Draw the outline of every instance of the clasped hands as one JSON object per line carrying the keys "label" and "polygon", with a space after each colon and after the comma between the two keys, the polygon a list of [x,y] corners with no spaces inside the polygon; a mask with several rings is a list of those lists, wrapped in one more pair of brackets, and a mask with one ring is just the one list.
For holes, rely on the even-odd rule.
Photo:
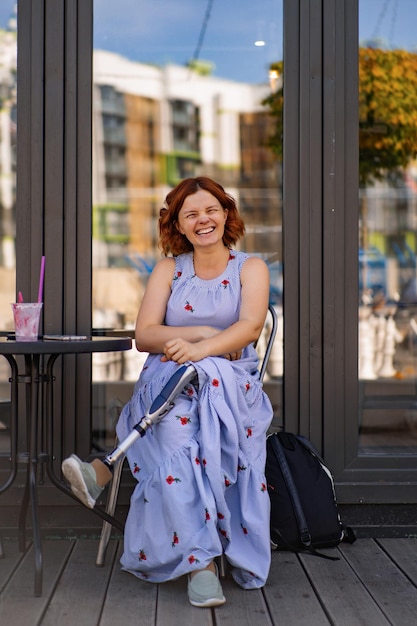
{"label": "clasped hands", "polygon": [[[177,339],[173,339],[167,342],[164,347],[164,352],[161,358],[161,362],[173,361],[179,364],[183,364],[188,361],[196,362],[208,356],[198,342],[195,344],[179,338]],[[241,350],[224,354],[219,356],[228,360],[232,361],[240,359],[242,354]]]}

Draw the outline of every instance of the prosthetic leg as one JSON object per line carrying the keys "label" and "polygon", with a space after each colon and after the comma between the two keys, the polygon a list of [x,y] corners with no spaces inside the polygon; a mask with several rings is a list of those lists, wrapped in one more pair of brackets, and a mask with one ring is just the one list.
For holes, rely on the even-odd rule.
{"label": "prosthetic leg", "polygon": [[187,384],[191,382],[197,375],[195,368],[191,365],[183,365],[173,374],[154,401],[148,411],[142,418],[139,423],[135,425],[132,432],[111,452],[102,461],[112,472],[114,467],[124,456],[129,447],[139,438],[145,436],[147,429],[151,426],[159,422],[171,409],[174,405],[177,396]]}

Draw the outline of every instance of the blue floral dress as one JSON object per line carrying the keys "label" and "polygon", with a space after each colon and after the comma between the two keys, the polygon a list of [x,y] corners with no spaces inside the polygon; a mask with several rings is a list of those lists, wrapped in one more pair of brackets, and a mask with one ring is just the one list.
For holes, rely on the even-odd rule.
{"label": "blue floral dress", "polygon": [[[198,385],[190,384],[180,395],[175,405],[165,417],[130,448],[127,455],[131,470],[137,482],[131,500],[124,536],[124,552],[120,562],[124,569],[147,581],[164,582],[205,567],[215,557],[224,552],[231,566],[234,579],[243,588],[256,588],[265,585],[270,565],[269,514],[270,506],[264,473],[265,460],[266,432],[272,418],[271,403],[262,388],[257,368],[258,360],[256,351],[251,344],[243,352],[241,359],[232,362],[220,357],[209,357],[194,363],[198,376]],[[224,329],[238,320],[241,298],[240,271],[247,257],[246,253],[231,251],[227,267],[222,275],[212,280],[203,280],[195,276],[192,253],[178,256],[165,321],[168,326],[208,325]],[[173,362],[162,363],[159,355],[149,355],[130,400],[122,411],[117,428],[118,439],[124,439],[144,414],[178,365]]]}

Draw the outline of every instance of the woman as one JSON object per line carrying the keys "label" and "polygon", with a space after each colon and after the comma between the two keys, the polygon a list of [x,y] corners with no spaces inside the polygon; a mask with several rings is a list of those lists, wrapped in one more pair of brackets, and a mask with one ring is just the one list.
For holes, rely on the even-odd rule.
{"label": "woman", "polygon": [[[224,552],[232,568],[232,574],[238,585],[248,589],[264,586],[270,563],[269,520],[269,500],[264,477],[266,432],[272,418],[272,408],[259,380],[257,355],[253,344],[261,332],[267,312],[269,292],[269,272],[263,260],[232,249],[244,232],[244,225],[233,198],[217,183],[206,177],[185,179],[166,196],[166,207],[160,211],[160,242],[165,258],[158,262],[151,274],[137,318],[135,336],[137,350],[150,353],[130,400],[123,410],[116,429],[120,441],[128,435],[178,366],[191,360],[197,370],[198,386],[189,385],[180,396],[173,409],[145,437],[132,445],[127,454],[131,470],[138,483],[133,493],[125,530],[123,568],[149,582],[164,582],[188,573],[188,596],[192,605],[204,607],[220,605],[225,601],[213,559]],[[93,506],[102,487],[111,477],[111,471],[99,460],[84,464],[75,455],[63,462],[63,471],[74,491],[89,506]]]}

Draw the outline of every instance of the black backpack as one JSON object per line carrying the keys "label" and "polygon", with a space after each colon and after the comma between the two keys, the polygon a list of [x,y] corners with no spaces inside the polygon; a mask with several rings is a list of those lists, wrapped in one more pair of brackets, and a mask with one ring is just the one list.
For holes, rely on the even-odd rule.
{"label": "black backpack", "polygon": [[331,473],[309,440],[304,437],[285,432],[271,434],[267,438],[267,456],[265,473],[271,504],[270,531],[272,549],[289,550],[296,552],[305,551],[333,560],[338,558],[317,552],[315,548],[328,548],[337,546],[342,540],[353,544],[356,536],[351,528],[343,526],[337,508],[333,479]]}

